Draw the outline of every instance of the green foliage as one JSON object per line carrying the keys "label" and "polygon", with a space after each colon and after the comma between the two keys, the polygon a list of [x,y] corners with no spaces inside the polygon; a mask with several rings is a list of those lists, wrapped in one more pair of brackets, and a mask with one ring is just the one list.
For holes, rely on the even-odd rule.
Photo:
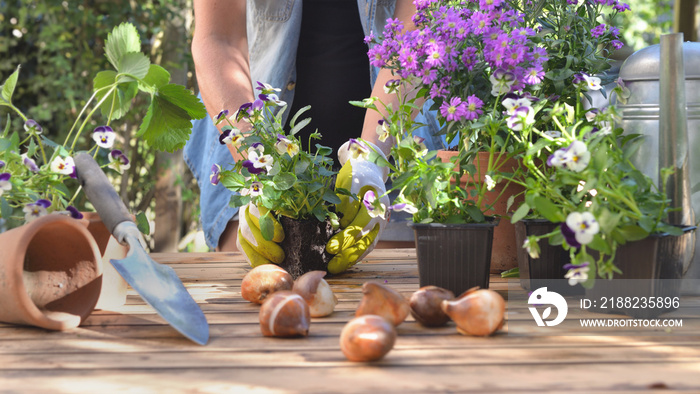
{"label": "green foliage", "polygon": [[[115,27],[126,21],[134,25],[140,39],[142,52],[148,55],[152,64],[144,80],[156,86],[163,86],[164,73],[150,72],[163,66],[182,75],[173,81],[193,87],[191,73],[187,74],[193,67],[189,52],[191,35],[186,31],[192,0],[164,0],[118,1],[98,0],[78,3],[65,1],[29,1],[11,0],[3,2],[0,13],[0,76],[6,77],[12,73],[18,64],[22,65],[22,78],[17,84],[14,104],[25,113],[29,114],[44,127],[44,136],[56,141],[64,141],[72,123],[89,98],[88,92],[97,73],[101,70],[113,68],[104,51],[107,34]],[[137,95],[132,104],[131,111],[125,111],[121,105],[114,109],[114,116],[119,118],[121,127],[115,129],[132,164],[127,173],[116,184],[122,198],[134,212],[150,210],[154,203],[156,176],[156,155],[143,139],[135,136],[150,104],[147,95]],[[183,198],[186,202],[184,223],[195,227],[198,215],[196,185],[188,171],[182,175]],[[127,89],[119,89],[116,93],[125,101],[139,90],[132,85]],[[77,149],[86,149],[91,141],[83,135],[78,142]],[[173,26],[183,26],[180,35],[173,34]],[[0,107],[0,119],[5,120],[6,108]],[[13,128],[21,127],[20,119],[15,118]],[[75,205],[82,206],[86,203],[80,196]],[[91,128],[98,125],[92,122],[85,127]]]}
{"label": "green foliage", "polygon": [[[144,124],[158,123],[159,127],[143,127],[150,131],[150,138],[157,149],[172,149],[182,146],[190,134],[192,119],[205,117],[206,113],[203,105],[192,93],[181,86],[173,84],[162,84],[169,82],[169,74],[160,67],[150,68],[150,60],[141,51],[140,40],[134,26],[128,23],[124,23],[114,28],[106,43],[106,55],[117,70],[101,71],[97,76],[93,94],[71,124],[64,144],[59,144],[46,137],[41,126],[15,106],[13,102],[20,68],[10,75],[0,88],[0,106],[7,107],[16,114],[23,123],[22,128],[14,130],[9,121],[4,133],[0,137],[0,143],[4,148],[0,153],[0,164],[6,177],[1,195],[7,208],[1,218],[6,226],[11,228],[23,223],[22,217],[29,221],[43,212],[64,211],[71,206],[80,190],[71,179],[74,175],[73,157],[78,140],[87,130],[86,126],[101,107],[104,118],[96,141],[101,141],[87,151],[95,157],[100,153],[100,147],[111,151],[114,140],[102,135],[108,128],[110,137],[114,135],[109,122],[129,112],[133,99],[138,91],[146,92],[153,97]],[[122,174],[122,165],[129,163],[114,159],[124,155],[119,151],[113,151],[109,156],[110,164]],[[41,211],[36,211],[36,201],[42,199]],[[163,103],[156,99],[161,96],[170,98]],[[148,72],[158,74],[146,80]],[[72,186],[74,191],[69,191],[68,186]]]}
{"label": "green foliage", "polygon": [[[309,107],[301,108],[290,120],[290,132],[283,129],[282,116],[287,103],[279,102],[274,92],[279,90],[262,84],[261,99],[245,105],[230,118],[225,110],[215,119],[216,123],[226,122],[224,136],[228,136],[224,143],[231,144],[246,160],[238,160],[232,169],[215,168],[211,178],[214,184],[220,183],[237,194],[232,197],[229,205],[239,207],[251,203],[265,208],[277,215],[283,215],[295,219],[308,219],[315,218],[320,221],[330,220],[335,223],[339,220],[334,212],[335,204],[340,204],[341,200],[333,189],[336,172],[332,170],[331,148],[315,144],[316,150],[312,151],[312,140],[321,138],[319,132],[311,133],[307,151],[300,149],[301,143],[295,135],[301,128],[309,123],[309,118],[298,119]],[[273,232],[272,219],[267,214],[260,217],[260,229],[266,239],[271,240]],[[232,122],[239,122],[244,119],[252,125],[251,131],[242,131],[234,127]]]}

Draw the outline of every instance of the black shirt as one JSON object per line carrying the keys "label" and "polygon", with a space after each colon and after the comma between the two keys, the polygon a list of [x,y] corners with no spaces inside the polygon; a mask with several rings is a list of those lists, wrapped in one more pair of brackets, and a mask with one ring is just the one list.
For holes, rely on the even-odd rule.
{"label": "black shirt", "polygon": [[363,42],[364,34],[356,0],[304,0],[300,35],[296,61],[296,82],[294,99],[288,115],[290,119],[302,107],[311,105],[311,109],[300,118],[311,117],[311,122],[297,136],[306,148],[309,134],[318,129],[323,138],[314,142],[333,148],[332,158],[337,161],[336,151],[347,139],[359,137],[361,133],[366,110],[350,105],[349,100],[361,100],[370,96],[371,91],[367,45]]}

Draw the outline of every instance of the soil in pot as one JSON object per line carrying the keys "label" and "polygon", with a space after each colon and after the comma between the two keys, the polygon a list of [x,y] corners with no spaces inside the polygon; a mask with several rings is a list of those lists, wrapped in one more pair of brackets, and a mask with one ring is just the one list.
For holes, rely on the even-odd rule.
{"label": "soil in pot", "polygon": [[289,272],[291,276],[295,279],[307,272],[315,270],[327,271],[328,264],[334,256],[325,250],[327,244],[331,237],[337,233],[333,228],[330,221],[319,222],[317,219],[300,220],[292,219],[281,215],[280,222],[285,232],[285,239],[281,242],[281,246],[285,253],[285,260],[279,265]]}

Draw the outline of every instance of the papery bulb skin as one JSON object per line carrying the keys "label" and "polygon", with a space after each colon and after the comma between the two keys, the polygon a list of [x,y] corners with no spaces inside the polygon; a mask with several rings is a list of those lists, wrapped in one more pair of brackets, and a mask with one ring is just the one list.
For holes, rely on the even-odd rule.
{"label": "papery bulb skin", "polygon": [[269,295],[275,292],[283,290],[292,290],[294,282],[292,276],[284,269],[274,264],[264,264],[254,268],[247,273],[242,280],[241,285],[241,296],[248,301],[258,304],[262,304]]}
{"label": "papery bulb skin", "polygon": [[261,331],[264,336],[283,337],[292,337],[307,336],[310,324],[310,314],[308,305],[304,299],[298,294],[287,290],[283,290],[273,293],[267,297],[260,308],[259,317]]}
{"label": "papery bulb skin", "polygon": [[435,286],[424,286],[412,294],[409,301],[412,316],[422,325],[428,327],[436,327],[445,325],[450,319],[444,312],[441,307],[442,301],[455,299],[454,293],[449,290]]}
{"label": "papery bulb skin", "polygon": [[464,335],[481,336],[487,336],[492,334],[503,326],[505,313],[505,302],[502,296],[493,290],[479,289],[467,291],[458,298],[454,300],[450,300],[442,301],[441,306],[442,310],[456,323],[458,332]]}
{"label": "papery bulb skin", "polygon": [[329,284],[323,279],[326,274],[325,271],[316,270],[308,272],[301,276],[294,282],[293,291],[302,296],[307,302],[309,306],[311,317],[323,317],[332,314],[338,301]]}
{"label": "papery bulb skin", "polygon": [[410,313],[410,307],[408,302],[403,295],[388,286],[373,282],[365,282],[362,288],[363,296],[356,311],[356,317],[364,315],[378,315],[384,318],[395,326],[400,325]]}
{"label": "papery bulb skin", "polygon": [[374,315],[364,315],[353,319],[346,324],[341,332],[340,341],[341,350],[348,360],[358,362],[366,362],[379,360],[385,356],[393,347],[397,336],[397,332],[393,324],[380,316]]}

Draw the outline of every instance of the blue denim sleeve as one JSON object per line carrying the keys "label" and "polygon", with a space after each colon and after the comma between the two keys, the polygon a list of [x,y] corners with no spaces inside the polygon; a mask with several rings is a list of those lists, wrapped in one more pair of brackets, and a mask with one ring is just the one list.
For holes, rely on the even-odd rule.
{"label": "blue denim sleeve", "polygon": [[184,159],[194,176],[200,189],[200,217],[207,245],[212,249],[217,246],[220,237],[229,221],[234,217],[238,210],[229,206],[229,202],[233,193],[222,185],[212,185],[210,181],[211,168],[214,164],[218,164],[224,169],[230,169],[235,162],[226,146],[220,144],[218,139],[219,131],[208,116],[203,119],[193,121],[193,128],[192,133],[184,148],[183,155]]}

